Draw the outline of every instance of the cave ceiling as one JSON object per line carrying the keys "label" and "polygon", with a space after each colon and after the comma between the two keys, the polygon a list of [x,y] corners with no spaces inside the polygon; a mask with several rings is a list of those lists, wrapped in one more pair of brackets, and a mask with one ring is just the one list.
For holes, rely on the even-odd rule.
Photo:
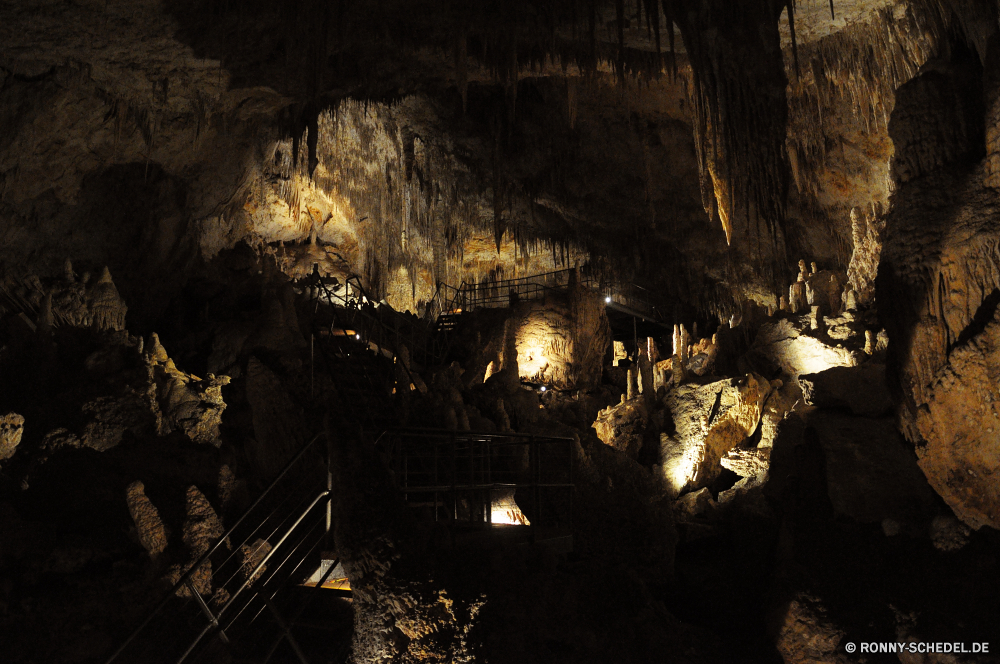
{"label": "cave ceiling", "polygon": [[850,211],[887,201],[892,147],[886,128],[894,91],[937,54],[952,15],[935,2],[803,0],[790,7],[777,2],[520,2],[516,3],[366,2],[84,2],[26,0],[0,6],[0,197],[4,263],[58,267],[66,257],[107,264],[155,290],[167,288],[162,272],[180,273],[242,240],[296,262],[293,246],[315,239],[402,309],[431,297],[435,284],[532,273],[591,262],[650,288],[669,306],[695,312],[721,311],[746,298],[772,304],[800,255],[842,271],[850,254]]}

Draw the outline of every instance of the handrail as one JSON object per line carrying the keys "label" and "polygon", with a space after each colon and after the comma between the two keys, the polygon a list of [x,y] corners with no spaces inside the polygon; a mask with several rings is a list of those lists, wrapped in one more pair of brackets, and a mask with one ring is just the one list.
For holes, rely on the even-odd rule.
{"label": "handrail", "polygon": [[[219,549],[233,534],[236,530],[276,487],[279,483],[315,444],[322,438],[327,437],[327,432],[320,432],[307,442],[283,468],[257,498],[215,542],[202,556],[197,559],[141,622],[107,660],[104,664],[112,664],[122,653],[169,603],[183,587],[187,586],[196,597],[200,597],[196,590],[191,590],[192,580],[195,574]],[[225,606],[214,615],[214,627],[218,625],[218,619],[249,583],[244,583]],[[330,462],[328,449],[327,460],[327,488],[316,500],[330,495]],[[273,547],[265,559],[269,559],[291,531],[291,529],[279,543]],[[198,638],[198,642],[213,626],[213,619],[210,618],[208,626]],[[328,501],[327,510],[327,529],[329,530],[329,514],[333,504]],[[180,661],[182,661],[197,644],[197,640],[188,650]],[[301,518],[294,524],[293,529],[301,522]],[[260,571],[260,564],[253,574]],[[251,574],[248,579],[255,578]],[[315,506],[315,500],[310,509]]]}

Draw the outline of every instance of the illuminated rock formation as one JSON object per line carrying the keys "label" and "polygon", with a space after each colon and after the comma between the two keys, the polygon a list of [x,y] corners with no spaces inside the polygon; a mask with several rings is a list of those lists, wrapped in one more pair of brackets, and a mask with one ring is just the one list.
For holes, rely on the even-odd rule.
{"label": "illuminated rock formation", "polygon": [[150,555],[155,557],[164,551],[167,546],[167,537],[166,530],[158,511],[145,494],[144,485],[140,480],[128,485],[126,492],[126,500],[130,514],[134,523],[139,541],[142,546]]}
{"label": "illuminated rock formation", "polygon": [[21,415],[14,413],[9,413],[0,417],[0,461],[3,461],[13,456],[22,438],[25,419]]}

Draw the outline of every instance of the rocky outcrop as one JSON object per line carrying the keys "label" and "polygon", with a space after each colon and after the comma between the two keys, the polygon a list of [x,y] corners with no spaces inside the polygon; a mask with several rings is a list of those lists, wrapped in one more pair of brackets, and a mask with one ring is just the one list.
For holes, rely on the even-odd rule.
{"label": "rocky outcrop", "polygon": [[209,374],[205,380],[178,370],[160,343],[154,332],[146,345],[145,362],[151,384],[149,392],[156,418],[157,433],[164,435],[178,429],[194,442],[211,444],[217,446],[221,443],[219,436],[219,428],[226,405],[222,397],[222,387],[230,383],[230,376],[217,376]]}
{"label": "rocky outcrop", "polygon": [[633,458],[637,456],[642,446],[649,414],[642,398],[627,400],[623,399],[620,404],[601,410],[593,426],[598,436],[603,443]]}
{"label": "rocky outcrop", "polygon": [[167,545],[167,533],[158,511],[145,494],[144,484],[139,480],[129,485],[126,491],[126,500],[130,514],[135,525],[139,542],[150,555],[155,557],[164,551]]}
{"label": "rocky outcrop", "polygon": [[1000,297],[1000,212],[992,190],[984,188],[982,167],[932,175],[901,189],[887,223],[887,235],[879,274],[880,302],[889,337],[888,362],[892,378],[904,396],[902,418],[906,435],[916,446],[920,466],[934,488],[964,522],[973,527],[1000,527],[1000,487],[994,478],[1000,470],[1000,391],[996,378],[1000,369],[1000,319],[997,308]]}
{"label": "rocky outcrop", "polygon": [[837,626],[828,616],[828,611],[819,598],[802,593],[790,600],[775,626],[775,644],[785,663],[846,664],[851,661],[840,646],[846,635],[845,631]]}
{"label": "rocky outcrop", "polygon": [[597,385],[602,375],[602,363],[605,353],[611,342],[610,329],[599,294],[574,287],[572,283],[565,299],[555,296],[522,304],[515,310],[517,362],[521,379],[529,382],[543,384],[559,389],[586,389]]}
{"label": "rocky outcrop", "polygon": [[835,366],[855,366],[862,361],[863,338],[853,344],[841,344],[832,345],[826,340],[809,332],[809,317],[794,316],[766,322],[762,325],[747,357],[753,366],[775,367],[785,375],[795,378],[801,374],[816,373]]}
{"label": "rocky outcrop", "polygon": [[186,518],[184,522],[182,538],[193,558],[201,557],[210,547],[225,531],[224,527],[217,513],[202,492],[195,486],[191,486],[187,489],[186,498]]}
{"label": "rocky outcrop", "polygon": [[750,374],[740,379],[729,379],[703,385],[689,384],[676,387],[665,397],[665,404],[671,413],[677,432],[671,437],[677,442],[661,452],[665,455],[662,471],[669,485],[677,487],[686,476],[683,486],[698,488],[709,485],[722,470],[721,460],[733,449],[746,441],[758,426],[766,399],[772,390],[771,384],[758,375]]}

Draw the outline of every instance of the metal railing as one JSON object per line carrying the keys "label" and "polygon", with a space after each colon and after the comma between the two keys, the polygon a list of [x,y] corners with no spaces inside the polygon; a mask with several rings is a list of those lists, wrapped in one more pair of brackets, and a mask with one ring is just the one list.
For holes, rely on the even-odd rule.
{"label": "metal railing", "polygon": [[[194,562],[106,662],[148,663],[196,661],[213,640],[226,644],[246,636],[258,617],[268,608],[280,625],[282,621],[272,601],[275,595],[291,580],[302,576],[308,562],[316,556],[319,547],[328,542],[332,518],[331,490],[332,486],[331,451],[328,443],[324,455],[318,443],[327,434],[319,434],[302,447],[253,503],[209,549]],[[304,663],[301,651],[290,632],[286,630],[280,638],[287,638]]]}
{"label": "metal railing", "polygon": [[472,311],[481,308],[507,308],[517,301],[540,299],[548,293],[566,290],[575,278],[580,287],[600,294],[608,304],[614,303],[648,319],[660,321],[662,317],[655,306],[637,292],[646,290],[634,284],[616,284],[586,267],[570,268],[512,279],[490,280],[474,283],[463,282],[458,288],[445,285],[438,288],[438,293],[452,296],[450,300],[442,298],[434,307],[435,314]]}
{"label": "metal railing", "polygon": [[494,507],[500,498],[514,500],[535,526],[568,524],[572,522],[574,438],[512,433],[495,433],[412,428],[389,431],[379,442],[395,478],[398,489],[408,503],[432,508],[434,519],[486,524],[492,524]]}

